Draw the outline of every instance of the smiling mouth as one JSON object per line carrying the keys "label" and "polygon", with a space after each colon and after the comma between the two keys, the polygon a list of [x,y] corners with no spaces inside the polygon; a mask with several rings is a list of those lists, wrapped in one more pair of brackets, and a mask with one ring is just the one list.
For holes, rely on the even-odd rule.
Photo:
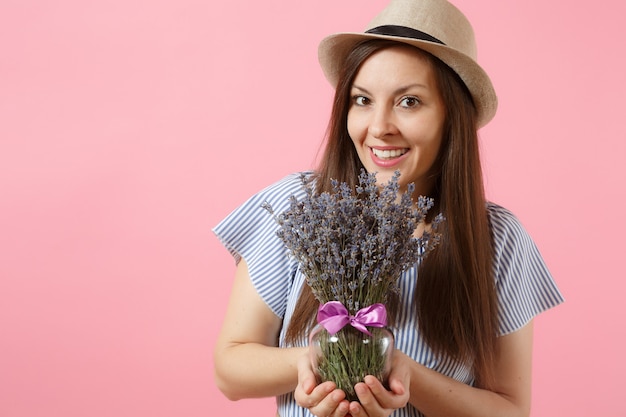
{"label": "smiling mouth", "polygon": [[396,149],[388,150],[390,149],[383,150],[372,148],[371,149],[372,151],[375,156],[381,159],[392,159],[397,158],[405,154],[408,150],[407,148],[401,149]]}

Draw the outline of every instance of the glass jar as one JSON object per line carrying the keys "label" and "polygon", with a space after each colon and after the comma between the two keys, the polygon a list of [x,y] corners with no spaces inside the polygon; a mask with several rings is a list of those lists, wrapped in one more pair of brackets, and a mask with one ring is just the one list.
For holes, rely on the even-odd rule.
{"label": "glass jar", "polygon": [[364,376],[371,375],[377,378],[386,386],[391,364],[391,359],[394,347],[394,335],[385,328],[367,328],[371,335],[366,334],[348,324],[332,336],[323,326],[317,324],[309,336],[311,361],[319,383],[327,381],[334,381],[338,388],[345,391],[347,401],[359,401],[353,388],[357,383],[363,381]]}

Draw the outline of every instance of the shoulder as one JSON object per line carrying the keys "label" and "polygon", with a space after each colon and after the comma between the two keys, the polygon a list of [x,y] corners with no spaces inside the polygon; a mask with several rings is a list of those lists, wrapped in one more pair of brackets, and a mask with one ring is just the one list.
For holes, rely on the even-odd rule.
{"label": "shoulder", "polygon": [[[511,211],[493,203],[488,203],[488,210],[491,228],[493,242],[494,260],[496,271],[496,278],[501,278],[508,275],[515,277],[530,275],[534,275],[537,271],[546,269],[544,262],[534,241],[518,219]],[[536,272],[530,273],[531,269]]]}
{"label": "shoulder", "polygon": [[491,202],[487,202],[487,210],[489,218],[493,226],[510,227],[521,227],[520,223],[517,217],[509,210],[495,203]]}
{"label": "shoulder", "polygon": [[276,225],[273,218],[266,209],[270,207],[273,212],[278,213],[287,209],[291,198],[296,197],[303,192],[302,184],[305,179],[313,174],[309,172],[300,172],[290,174],[257,192],[236,208],[219,223],[214,229],[218,236],[229,230],[238,229],[253,229],[257,231],[262,228],[275,229]]}
{"label": "shoulder", "polygon": [[501,206],[490,202],[487,206],[493,242],[494,258],[497,268],[501,271],[508,268],[519,269],[521,265],[526,265],[537,263],[542,263],[541,256],[534,241],[517,217],[509,210]]}
{"label": "shoulder", "polygon": [[262,190],[262,193],[275,193],[292,194],[297,193],[304,187],[302,187],[305,182],[312,178],[313,174],[313,171],[303,171],[289,174]]}
{"label": "shoulder", "polygon": [[527,232],[517,217],[509,210],[499,205],[492,202],[487,202],[487,210],[491,228],[495,243],[513,242],[526,241],[530,239]]}
{"label": "shoulder", "polygon": [[293,197],[300,199],[305,193],[303,184],[313,176],[313,171],[304,171],[290,174],[263,189],[254,196],[258,200],[263,200],[262,203],[266,203],[272,206],[272,209],[276,211],[281,211],[287,207],[290,199]]}
{"label": "shoulder", "polygon": [[237,221],[250,221],[257,217],[270,219],[273,217],[268,215],[268,209],[275,213],[279,213],[287,209],[289,206],[290,199],[295,198],[300,199],[304,193],[303,181],[312,176],[312,172],[306,171],[304,172],[298,172],[287,175],[281,179],[269,185],[252,195],[227,216],[227,219],[237,219]]}

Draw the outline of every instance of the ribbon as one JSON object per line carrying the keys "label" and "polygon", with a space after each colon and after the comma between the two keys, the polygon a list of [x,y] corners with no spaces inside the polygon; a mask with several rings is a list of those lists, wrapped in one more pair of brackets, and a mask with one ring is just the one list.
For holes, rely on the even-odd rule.
{"label": "ribbon", "polygon": [[344,305],[337,301],[331,301],[319,306],[317,318],[318,323],[324,327],[332,336],[348,324],[371,337],[371,333],[367,329],[367,327],[377,327],[381,328],[387,325],[387,314],[385,306],[381,303],[377,303],[361,309],[354,316],[350,315],[348,311]]}
{"label": "ribbon", "polygon": [[411,38],[419,40],[423,40],[440,44],[445,45],[445,43],[438,39],[424,32],[408,27],[396,25],[383,25],[367,30],[366,33],[370,33],[375,34],[389,36]]}

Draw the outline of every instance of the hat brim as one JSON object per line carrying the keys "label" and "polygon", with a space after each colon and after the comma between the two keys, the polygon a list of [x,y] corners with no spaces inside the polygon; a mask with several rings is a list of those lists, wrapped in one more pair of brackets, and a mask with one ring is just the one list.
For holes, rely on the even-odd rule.
{"label": "hat brim", "polygon": [[463,81],[469,90],[477,110],[477,123],[479,128],[485,125],[495,116],[497,108],[497,97],[490,78],[474,59],[445,45],[423,40],[386,35],[362,33],[338,33],[324,38],[319,45],[318,52],[318,59],[325,76],[332,86],[336,87],[340,73],[347,55],[358,43],[371,39],[384,39],[414,46],[431,54],[439,59],[451,68]]}

